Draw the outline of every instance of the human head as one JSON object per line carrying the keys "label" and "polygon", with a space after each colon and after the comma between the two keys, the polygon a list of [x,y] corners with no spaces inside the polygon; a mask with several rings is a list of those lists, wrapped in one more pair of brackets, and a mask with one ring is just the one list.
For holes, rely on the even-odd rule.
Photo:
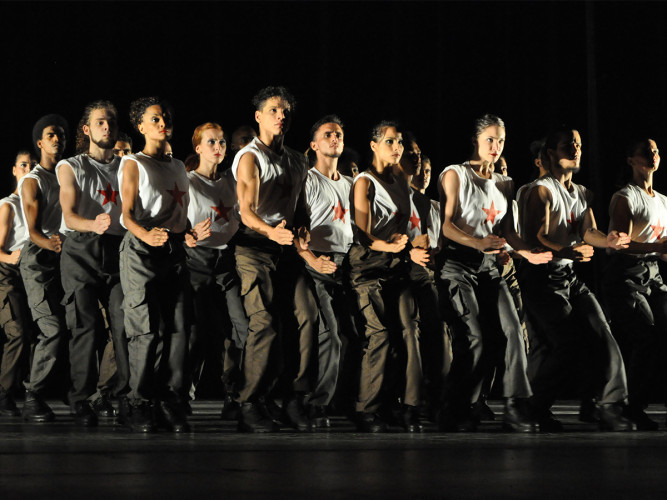
{"label": "human head", "polygon": [[310,136],[311,136],[310,148],[318,157],[322,156],[332,158],[339,158],[344,148],[344,139],[343,122],[337,115],[326,115],[315,123],[311,128]]}
{"label": "human head", "polygon": [[130,136],[120,131],[113,149],[115,155],[121,157],[132,153],[132,140]]}
{"label": "human head", "polygon": [[165,147],[164,154],[169,157],[172,158],[173,158],[173,149],[170,142],[168,141],[167,140]]}
{"label": "human head", "polygon": [[582,152],[582,144],[580,135],[577,130],[567,126],[562,126],[548,134],[545,143],[545,147],[546,153],[549,159],[549,167],[552,172],[558,168],[576,173],[580,168],[580,164]]}
{"label": "human head", "polygon": [[405,148],[404,152],[401,158],[400,164],[403,171],[408,175],[417,175],[420,173],[422,165],[422,158],[421,151],[417,143],[416,138],[413,133],[409,131],[405,131],[403,134],[403,141]]}
{"label": "human head", "polygon": [[[153,106],[159,106],[163,108],[163,101],[158,97],[145,97],[137,99],[130,104],[129,117],[131,123],[138,132],[141,133],[140,126],[143,120],[144,115],[147,109]],[[162,109],[162,115],[164,120],[165,109]]]}
{"label": "human head", "polygon": [[17,152],[12,170],[12,174],[17,182],[33,168],[37,164],[36,160],[34,156],[29,150],[24,149]]}
{"label": "human head", "polygon": [[372,128],[370,146],[374,156],[373,161],[374,166],[379,161],[385,164],[398,164],[404,151],[404,147],[402,134],[397,123],[392,121],[382,121]]}
{"label": "human head", "polygon": [[530,146],[531,157],[535,166],[539,169],[539,177],[543,176],[548,170],[548,159],[546,153],[545,144],[546,138],[541,139],[532,142]]}
{"label": "human head", "polygon": [[85,153],[89,151],[91,140],[96,145],[102,149],[113,149],[118,134],[117,117],[117,109],[109,100],[97,100],[87,105],[78,124],[75,149],[77,154]]}
{"label": "human head", "polygon": [[432,167],[430,158],[422,154],[421,163],[422,161],[420,173],[412,177],[412,186],[419,191],[424,192],[428,187],[430,183],[432,174]]}
{"label": "human head", "polygon": [[650,138],[632,139],[626,147],[626,153],[627,163],[633,170],[644,169],[648,169],[654,171],[659,168],[660,160],[659,150],[655,141]]}
{"label": "human head", "polygon": [[353,178],[357,176],[360,170],[359,167],[360,160],[358,152],[350,147],[346,147],[339,158],[338,165],[338,171],[342,174]]}
{"label": "human head", "polygon": [[239,126],[232,134],[230,148],[233,153],[235,153],[244,147],[252,141],[257,135],[256,131],[251,127],[247,125]]}
{"label": "human head", "polygon": [[174,109],[172,105],[167,101],[163,101],[162,106],[164,114],[165,125],[166,129],[166,137],[167,141],[171,141],[173,136],[174,126]]}
{"label": "human head", "polygon": [[494,164],[501,155],[504,148],[505,138],[505,125],[503,120],[497,116],[492,114],[486,114],[475,120],[473,131],[471,138],[473,148],[472,159],[475,160],[487,161]]}
{"label": "human head", "polygon": [[219,124],[211,122],[207,122],[198,126],[193,133],[192,140],[193,148],[200,158],[200,163],[202,160],[219,165],[223,160],[225,156],[227,145],[223,130]]}
{"label": "human head", "polygon": [[[53,154],[56,148],[56,156],[60,157],[64,151],[66,144],[66,140],[69,135],[69,130],[67,122],[61,115],[55,114],[50,114],[42,117],[37,121],[33,127],[32,134],[33,145],[38,156],[41,156],[43,142],[46,138],[44,133],[46,128],[50,128],[49,135],[51,136],[49,141],[49,150],[46,154]],[[57,142],[57,148],[55,145]]]}
{"label": "human head", "polygon": [[290,94],[288,90],[280,86],[270,86],[260,90],[253,98],[252,102],[255,109],[255,119],[259,125],[260,131],[264,130],[268,133],[276,136],[285,134],[288,130],[290,125],[291,116],[294,111],[296,104],[294,97]]}
{"label": "human head", "polygon": [[504,156],[501,156],[498,160],[496,164],[496,168],[498,172],[502,175],[507,176],[508,174],[508,165],[506,160]]}

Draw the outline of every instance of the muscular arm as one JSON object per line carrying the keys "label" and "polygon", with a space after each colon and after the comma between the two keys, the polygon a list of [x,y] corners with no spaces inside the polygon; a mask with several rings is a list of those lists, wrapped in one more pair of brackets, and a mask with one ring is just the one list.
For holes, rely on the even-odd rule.
{"label": "muscular arm", "polygon": [[358,229],[364,232],[371,243],[369,247],[371,250],[395,253],[401,252],[407,243],[408,239],[407,235],[403,234],[394,234],[388,242],[380,239],[371,234],[371,208],[370,191],[371,181],[364,176],[354,183],[354,191],[355,223]]}
{"label": "muscular arm", "polygon": [[593,254],[593,250],[592,246],[585,244],[579,244],[572,246],[565,246],[549,239],[552,200],[550,191],[545,186],[538,186],[530,192],[525,204],[526,213],[524,219],[526,224],[525,233],[525,239],[530,244],[536,240],[538,244],[546,248],[550,249],[555,257],[572,259],[572,260],[584,262],[589,261]]}
{"label": "muscular arm", "polygon": [[22,182],[21,199],[30,239],[33,243],[42,248],[59,253],[61,249],[60,237],[56,234],[48,238],[42,232],[38,219],[40,208],[40,196],[38,183],[36,179],[27,178]]}
{"label": "muscular arm", "polygon": [[548,262],[552,259],[552,252],[542,249],[533,249],[516,233],[513,217],[513,210],[508,210],[507,213],[501,222],[503,229],[503,234],[506,238],[509,244],[514,250],[518,254],[533,264],[540,264]]}
{"label": "muscular arm", "polygon": [[75,178],[74,172],[69,164],[63,163],[58,168],[58,178],[60,185],[60,202],[65,223],[69,229],[81,232],[94,232],[98,234],[102,234],[107,230],[110,225],[111,221],[109,214],[100,214],[93,220],[87,219],[78,215],[77,208],[80,191]]}
{"label": "muscular arm", "polygon": [[123,176],[121,188],[123,221],[125,226],[131,233],[142,241],[151,246],[162,246],[168,239],[168,234],[163,228],[153,228],[149,231],[137,223],[134,217],[134,208],[139,189],[139,171],[136,161],[132,160],[128,160],[124,165],[123,170]]}
{"label": "muscular arm", "polygon": [[[632,214],[626,197],[622,196],[617,196],[610,215],[610,232],[615,231],[619,233],[624,233],[633,236],[633,227]],[[661,254],[667,253],[667,240],[663,241],[657,241],[652,243],[640,242],[632,240],[628,243],[628,248],[620,251],[627,253],[640,254],[657,252]]]}
{"label": "muscular arm", "polygon": [[282,245],[291,245],[293,240],[293,235],[291,231],[285,228],[286,221],[282,221],[278,226],[272,227],[261,219],[255,212],[259,199],[259,189],[260,185],[259,170],[255,162],[255,154],[248,152],[240,158],[237,170],[237,194],[241,219],[244,225],[253,230]]}
{"label": "muscular arm", "polygon": [[505,240],[495,235],[491,234],[483,238],[478,238],[470,235],[454,224],[453,220],[460,207],[459,193],[460,181],[457,172],[453,170],[449,170],[444,174],[442,182],[442,186],[445,197],[444,204],[442,231],[444,236],[450,240],[486,253],[497,253],[502,249],[505,244]]}
{"label": "muscular arm", "polygon": [[11,264],[17,264],[20,256],[20,250],[16,250],[8,254],[4,249],[7,238],[12,228],[13,222],[13,211],[11,206],[9,203],[5,203],[0,206],[0,262]]}
{"label": "muscular arm", "polygon": [[606,234],[597,229],[595,218],[592,209],[589,207],[585,213],[584,222],[582,226],[582,237],[585,242],[594,247],[599,248],[608,248],[614,250],[618,250],[627,249],[631,238],[625,233],[621,233],[617,231],[611,231]]}

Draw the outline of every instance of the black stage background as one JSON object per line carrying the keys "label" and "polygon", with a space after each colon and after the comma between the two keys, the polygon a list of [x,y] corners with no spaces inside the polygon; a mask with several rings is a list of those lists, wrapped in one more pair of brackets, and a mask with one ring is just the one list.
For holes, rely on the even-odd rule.
{"label": "black stage background", "polygon": [[[487,111],[504,117],[507,127],[506,157],[518,186],[532,177],[528,145],[555,125],[566,122],[581,130],[584,146],[583,168],[576,180],[597,192],[596,210],[601,227],[606,227],[608,201],[625,164],[624,145],[630,135],[648,134],[664,145],[666,99],[664,86],[667,73],[667,4],[655,2],[457,2],[115,2],[0,2],[0,45],[3,55],[3,96],[0,139],[4,194],[11,190],[10,168],[16,149],[30,145],[31,126],[43,113],[63,113],[73,130],[86,103],[99,98],[109,98],[120,108],[122,129],[131,132],[127,117],[128,104],[136,97],[157,94],[169,100],[175,108],[174,151],[180,159],[191,153],[190,136],[195,126],[207,120],[220,122],[228,133],[241,124],[254,122],[250,99],[256,90],[268,84],[286,84],[300,101],[286,144],[305,151],[310,125],[325,113],[338,113],[346,123],[346,145],[367,155],[369,128],[380,119],[395,118],[417,134],[422,150],[434,160],[434,177],[446,165],[464,160],[469,152],[469,135],[473,119]],[[660,191],[667,181],[660,173],[655,182]],[[73,138],[65,154],[73,154]]]}

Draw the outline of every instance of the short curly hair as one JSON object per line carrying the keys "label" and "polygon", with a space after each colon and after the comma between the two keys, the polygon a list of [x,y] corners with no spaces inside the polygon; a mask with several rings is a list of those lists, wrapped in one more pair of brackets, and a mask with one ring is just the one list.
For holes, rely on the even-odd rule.
{"label": "short curly hair", "polygon": [[256,111],[261,111],[263,108],[267,100],[274,97],[278,97],[287,102],[291,111],[294,112],[296,105],[296,101],[293,95],[283,86],[268,86],[258,91],[251,101]]}
{"label": "short curly hair", "polygon": [[164,104],[163,99],[153,96],[151,97],[145,97],[137,99],[130,104],[129,117],[131,123],[139,133],[139,126],[143,120],[143,116],[148,108],[155,105],[163,106]]}

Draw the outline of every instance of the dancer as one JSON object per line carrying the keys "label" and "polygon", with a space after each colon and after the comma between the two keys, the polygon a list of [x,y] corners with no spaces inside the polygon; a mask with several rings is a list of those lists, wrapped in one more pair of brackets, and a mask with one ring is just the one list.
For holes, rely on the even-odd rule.
{"label": "dancer", "polygon": [[[21,249],[29,237],[22,215],[22,211],[17,189],[13,193],[0,200],[0,322],[5,338],[0,366],[0,415],[19,416],[20,412],[15,403],[13,395],[23,353],[30,340],[30,322],[29,309],[18,263],[21,255]],[[18,183],[22,177],[29,173],[36,163],[29,151],[22,150],[17,153],[12,170],[12,174]]]}
{"label": "dancer", "polygon": [[[249,324],[244,363],[244,384],[237,400],[242,404],[238,430],[245,432],[275,432],[280,428],[268,413],[267,400],[283,368],[283,353],[278,323],[280,311],[278,303],[295,296],[288,290],[294,283],[294,268],[297,264],[293,242],[294,235],[291,229],[295,208],[307,171],[305,156],[283,145],[295,104],[294,97],[283,87],[266,87],[253,98],[255,117],[259,127],[259,136],[238,152],[233,162],[232,171],[237,182],[237,194],[242,225],[239,229],[235,253],[244,305]],[[286,417],[297,430],[308,431],[312,429],[304,406],[305,394],[311,390],[310,369],[306,362],[313,359],[316,346],[301,346],[299,366],[289,366],[289,373],[294,375],[285,398]],[[288,352],[287,357],[292,360],[294,353]]]}
{"label": "dancer", "polygon": [[472,140],[473,150],[471,159],[463,164],[448,166],[440,176],[439,186],[443,211],[443,235],[446,241],[445,262],[440,275],[442,290],[441,297],[447,320],[453,335],[453,362],[448,380],[440,426],[444,431],[473,431],[478,423],[471,416],[471,404],[479,400],[483,381],[492,351],[487,344],[499,344],[500,339],[494,338],[502,331],[505,337],[503,387],[505,402],[503,426],[506,430],[522,432],[536,432],[535,422],[529,416],[527,401],[532,394],[526,373],[526,353],[521,323],[506,283],[500,276],[496,262],[496,254],[500,253],[507,242],[531,264],[543,264],[551,259],[551,252],[532,252],[515,232],[511,207],[512,187],[511,179],[492,172],[492,166],[501,155],[505,141],[505,125],[499,117],[487,114],[476,120]]}
{"label": "dancer", "polygon": [[610,219],[609,232],[629,233],[631,240],[627,249],[613,253],[603,276],[603,292],[613,331],[626,361],[629,393],[629,418],[636,423],[638,430],[657,430],[659,425],[644,412],[650,396],[657,385],[660,398],[665,398],[665,386],[660,375],[660,354],[664,346],[667,323],[667,288],[659,272],[658,260],[667,254],[667,243],[664,223],[667,222],[667,197],[653,189],[653,177],[660,165],[660,156],[656,142],[651,138],[632,141],[626,151],[627,161],[633,179],[624,187],[615,193],[610,204]]}
{"label": "dancer", "polygon": [[[144,136],[145,146],[141,152],[123,157],[118,173],[122,202],[122,224],[127,230],[120,247],[120,274],[124,298],[125,328],[127,333],[130,370],[129,415],[125,422],[133,431],[152,432],[156,426],[163,426],[174,432],[187,432],[189,428],[185,412],[187,393],[185,367],[187,344],[187,306],[189,299],[189,287],[185,265],[184,235],[188,227],[187,212],[189,197],[189,184],[184,163],[166,155],[167,133],[165,121],[165,108],[161,99],[153,96],[132,101],[130,108],[130,119],[136,130]],[[158,342],[162,343],[159,364],[157,357]],[[153,402],[157,404],[154,421]]]}
{"label": "dancer", "polygon": [[531,381],[534,394],[531,402],[542,431],[562,431],[562,425],[549,411],[561,388],[578,370],[578,363],[584,367],[585,373],[580,379],[584,399],[596,396],[599,409],[599,425],[602,430],[621,431],[633,430],[633,425],[623,414],[627,393],[625,369],[620,351],[596,297],[578,277],[573,268],[573,262],[589,262],[593,256],[593,247],[615,250],[627,249],[630,238],[626,233],[613,230],[606,234],[598,231],[591,206],[591,193],[584,187],[571,182],[573,174],[579,171],[581,158],[581,137],[577,130],[563,128],[552,133],[546,138],[545,148],[549,161],[550,174],[537,180],[535,188],[527,193],[522,216],[524,238],[529,244],[541,245],[552,250],[556,258],[546,266],[521,266],[519,277],[528,317],[544,340],[546,349]]}
{"label": "dancer", "polygon": [[29,379],[26,383],[26,393],[22,413],[24,421],[43,422],[54,420],[55,416],[42,397],[57,362],[61,339],[67,334],[62,304],[63,294],[60,275],[60,256],[62,240],[59,232],[62,216],[59,200],[59,187],[55,173],[55,168],[65,149],[69,126],[61,115],[51,114],[40,118],[33,128],[33,142],[40,157],[40,163],[19,181],[18,190],[29,238],[21,252],[20,269],[33,319],[40,331],[34,351]]}
{"label": "dancer", "polygon": [[224,419],[238,418],[238,405],[235,400],[240,384],[242,357],[248,330],[248,322],[243,309],[232,241],[239,227],[239,220],[234,216],[233,208],[236,203],[236,187],[230,170],[221,172],[219,168],[224,159],[227,147],[222,128],[218,124],[209,122],[198,126],[192,135],[192,143],[198,159],[196,169],[189,172],[190,188],[190,203],[188,207],[188,219],[197,232],[198,239],[195,247],[186,247],[188,269],[192,288],[195,319],[190,336],[190,370],[192,374],[192,393],[197,386],[203,369],[206,351],[213,343],[216,333],[223,341],[222,377],[225,393],[221,415]]}
{"label": "dancer", "polygon": [[97,413],[112,417],[114,413],[107,394],[98,392],[96,386],[99,377],[98,345],[105,340],[107,333],[99,305],[102,304],[111,327],[116,365],[116,384],[114,395],[121,399],[121,419],[125,418],[127,405],[125,399],[129,389],[129,367],[122,306],[123,294],[120,282],[118,254],[125,230],[120,223],[121,208],[117,175],[121,159],[113,153],[118,129],[116,108],[110,101],[96,101],[86,106],[77,131],[77,145],[78,155],[61,161],[56,165],[56,173],[60,186],[60,203],[63,213],[62,231],[67,237],[63,245],[61,259],[62,281],[67,325],[72,333],[69,344],[71,385],[68,398],[75,421],[80,426],[93,426],[97,424]]}

